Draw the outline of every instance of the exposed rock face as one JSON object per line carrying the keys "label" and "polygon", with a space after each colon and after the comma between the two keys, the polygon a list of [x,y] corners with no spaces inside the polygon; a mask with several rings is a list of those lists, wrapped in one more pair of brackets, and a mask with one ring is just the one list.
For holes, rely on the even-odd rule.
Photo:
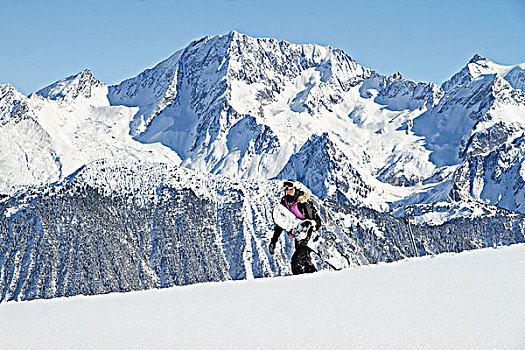
{"label": "exposed rock face", "polygon": [[285,179],[290,178],[296,179],[305,185],[316,195],[322,198],[328,198],[338,201],[359,205],[364,202],[371,189],[363,180],[360,175],[351,164],[350,160],[341,151],[330,139],[326,133],[320,136],[314,135],[311,139],[307,141],[299,151],[291,157],[288,163],[278,175],[277,178]]}

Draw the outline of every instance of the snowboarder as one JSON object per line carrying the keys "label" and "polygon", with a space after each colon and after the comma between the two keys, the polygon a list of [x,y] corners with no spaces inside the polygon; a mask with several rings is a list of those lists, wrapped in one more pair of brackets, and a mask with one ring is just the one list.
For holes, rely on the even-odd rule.
{"label": "snowboarder", "polygon": [[[289,210],[298,218],[302,220],[314,220],[316,223],[312,230],[317,230],[321,227],[322,221],[316,209],[308,198],[306,191],[300,190],[298,181],[292,180],[283,181],[284,195],[279,203]],[[308,241],[310,236],[300,241],[295,240],[295,250],[291,260],[292,274],[312,273],[317,271],[310,257],[310,250],[307,246]],[[274,228],[274,233],[269,245],[269,252],[273,255],[277,241],[283,230],[277,223]],[[292,232],[287,233],[291,235]]]}

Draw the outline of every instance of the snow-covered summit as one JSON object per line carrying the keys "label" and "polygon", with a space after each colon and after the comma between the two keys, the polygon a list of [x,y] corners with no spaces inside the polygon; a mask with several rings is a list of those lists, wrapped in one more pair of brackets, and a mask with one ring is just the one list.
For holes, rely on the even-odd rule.
{"label": "snow-covered summit", "polygon": [[86,98],[92,98],[97,92],[97,90],[107,88],[105,84],[101,82],[94,77],[89,69],[86,70],[56,82],[36,92],[36,94],[48,99],[54,100],[75,99],[79,97]]}
{"label": "snow-covered summit", "polygon": [[476,54],[461,71],[456,74],[449,80],[443,83],[442,86],[444,90],[448,91],[458,86],[463,86],[483,76],[487,75],[496,74],[508,81],[514,89],[518,89],[525,92],[525,62],[514,66],[507,66],[498,64],[478,54]]}
{"label": "snow-covered summit", "polygon": [[10,84],[0,84],[0,125],[3,125],[9,122],[15,122],[27,117],[26,114],[29,108],[27,106],[27,98],[20,92],[14,87]]}
{"label": "snow-covered summit", "polygon": [[[400,73],[388,78],[360,65],[340,49],[312,44],[294,44],[273,39],[254,38],[233,31],[225,35],[209,36],[195,41],[155,67],[109,89],[109,99],[114,106],[120,104],[139,108],[131,125],[131,133],[137,140],[147,143],[161,142],[180,156],[185,166],[202,171],[243,178],[271,178],[277,176],[293,154],[315,135],[327,134],[349,159],[349,165],[361,173],[369,174],[391,166],[386,163],[391,159],[400,159],[411,164],[415,159],[398,153],[417,140],[407,131],[413,118],[423,111],[433,107],[442,95],[441,88],[433,84],[417,83],[405,80]],[[396,171],[387,179],[393,183],[405,183],[404,178],[422,179],[432,175],[432,165],[423,165],[423,173],[406,176]],[[404,146],[392,148],[394,142],[402,142]],[[411,169],[421,168],[421,164],[412,164]],[[376,150],[377,144],[383,144],[381,151]],[[424,153],[421,145],[416,152]]]}
{"label": "snow-covered summit", "polygon": [[428,149],[432,151],[431,160],[438,166],[458,166],[454,173],[450,195],[455,200],[473,200],[514,210],[524,211],[525,195],[522,190],[524,177],[520,169],[523,165],[523,155],[520,138],[525,131],[525,94],[518,83],[522,80],[523,65],[509,66],[501,66],[477,54],[470,61],[467,66],[442,85],[445,91],[444,96],[435,107],[414,120],[414,131],[425,138]]}

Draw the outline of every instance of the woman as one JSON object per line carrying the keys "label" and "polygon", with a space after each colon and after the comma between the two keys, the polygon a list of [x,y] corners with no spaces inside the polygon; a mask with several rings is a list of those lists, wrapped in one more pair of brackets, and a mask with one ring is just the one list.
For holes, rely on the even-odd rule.
{"label": "woman", "polygon": [[[283,182],[284,190],[284,195],[281,199],[280,203],[293,213],[296,217],[302,220],[314,220],[316,224],[313,229],[317,230],[321,227],[322,221],[312,203],[308,200],[306,192],[299,189],[299,183],[294,180],[288,180]],[[317,271],[310,257],[310,249],[306,246],[309,238],[299,241],[295,239],[295,250],[291,260],[292,274],[312,273]],[[276,243],[283,230],[280,226],[275,225],[274,230],[274,234],[269,245],[269,252],[273,255]]]}

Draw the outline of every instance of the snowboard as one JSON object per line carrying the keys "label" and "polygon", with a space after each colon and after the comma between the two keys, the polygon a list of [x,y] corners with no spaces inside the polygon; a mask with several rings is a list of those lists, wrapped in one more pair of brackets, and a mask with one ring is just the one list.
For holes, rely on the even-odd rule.
{"label": "snowboard", "polygon": [[315,221],[311,220],[302,220],[298,218],[290,211],[286,207],[279,203],[274,207],[273,214],[274,223],[276,224],[285,230],[298,241],[300,241],[307,238],[308,232],[311,231],[310,239],[308,240],[307,247],[321,258],[325,262],[335,269],[340,270],[345,267],[348,267],[348,259],[341,254],[335,247],[335,240],[331,239],[326,239],[320,236],[318,232],[310,229],[311,227],[315,226]]}

